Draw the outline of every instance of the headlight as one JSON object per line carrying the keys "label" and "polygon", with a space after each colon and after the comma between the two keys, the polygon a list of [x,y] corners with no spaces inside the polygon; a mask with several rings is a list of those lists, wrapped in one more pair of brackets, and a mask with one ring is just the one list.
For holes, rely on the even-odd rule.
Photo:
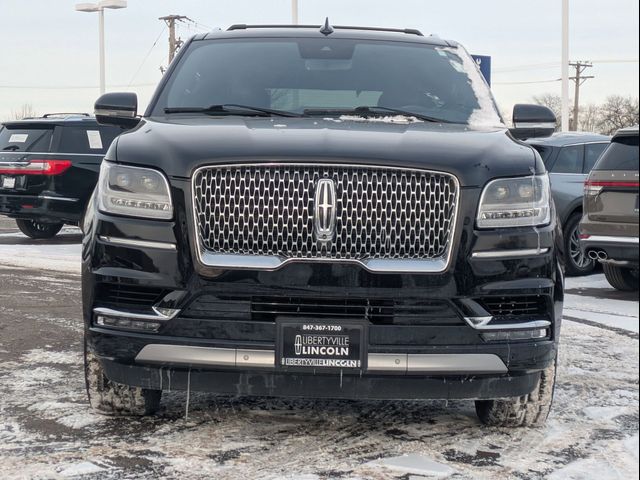
{"label": "headlight", "polygon": [[547,225],[550,221],[550,187],[548,174],[515,178],[499,179],[492,181],[485,187],[481,197],[477,220],[477,228],[496,228]]}
{"label": "headlight", "polygon": [[155,170],[143,168],[118,165],[107,161],[102,161],[98,186],[98,195],[99,209],[103,212],[130,216],[160,219],[171,219],[173,215],[173,210],[168,182],[163,174]]}

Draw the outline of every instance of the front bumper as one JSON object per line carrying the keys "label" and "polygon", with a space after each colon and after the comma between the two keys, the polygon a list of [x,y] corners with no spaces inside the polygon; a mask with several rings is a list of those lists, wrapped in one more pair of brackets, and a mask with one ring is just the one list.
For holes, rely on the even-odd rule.
{"label": "front bumper", "polygon": [[[393,273],[373,273],[358,265],[326,262],[295,262],[273,271],[220,269],[201,275],[193,262],[189,208],[179,202],[186,194],[177,188],[174,222],[148,221],[104,215],[91,206],[84,221],[83,260],[83,306],[87,343],[101,360],[111,381],[150,388],[185,388],[189,381],[192,389],[242,395],[273,395],[354,398],[494,398],[523,395],[533,389],[541,371],[554,362],[561,321],[563,280],[557,256],[555,223],[546,227],[479,232],[473,229],[474,207],[461,208],[452,261],[446,271],[437,274]],[[396,307],[394,316],[372,316],[368,326],[369,368],[357,374],[292,373],[276,368],[273,361],[276,342],[275,317],[255,310],[258,303],[279,302],[283,299],[321,299],[335,309],[335,303],[366,300],[366,307],[387,308],[390,303]],[[499,333],[515,322],[545,321],[546,336],[533,340],[486,340],[481,299],[535,298],[536,315],[500,318]],[[110,328],[96,324],[95,308],[111,308],[120,311],[137,311],[153,315],[151,304],[144,306],[128,304],[127,295],[140,291],[162,291],[154,306],[180,312],[160,325],[156,333]],[[478,191],[465,191],[460,205],[477,206]]]}

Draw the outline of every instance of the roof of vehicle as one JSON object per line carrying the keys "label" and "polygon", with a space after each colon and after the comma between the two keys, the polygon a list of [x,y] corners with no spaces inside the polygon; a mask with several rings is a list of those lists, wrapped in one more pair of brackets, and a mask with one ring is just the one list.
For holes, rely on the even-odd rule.
{"label": "roof of vehicle", "polygon": [[40,117],[28,117],[18,120],[13,120],[2,122],[3,125],[14,126],[39,124],[50,125],[58,125],[74,123],[87,123],[95,125],[97,122],[94,116],[84,113],[54,113],[50,114],[46,114]]}
{"label": "roof of vehicle", "polygon": [[434,35],[424,35],[417,29],[398,29],[370,27],[346,26],[331,26],[332,32],[327,34],[321,32],[323,25],[253,25],[237,24],[230,27],[226,30],[215,30],[205,34],[196,35],[193,40],[214,39],[249,38],[320,38],[324,37],[335,38],[370,40],[405,41],[440,46],[456,47],[458,43],[444,40]]}
{"label": "roof of vehicle", "polygon": [[555,147],[559,147],[577,144],[600,142],[609,142],[612,137],[605,135],[597,134],[589,132],[564,132],[560,133],[555,133],[549,137],[542,138],[538,138],[527,140],[527,143],[534,145],[541,145]]}
{"label": "roof of vehicle", "polygon": [[628,127],[620,129],[614,133],[614,138],[622,136],[638,136],[639,134],[639,127],[637,124],[636,126]]}

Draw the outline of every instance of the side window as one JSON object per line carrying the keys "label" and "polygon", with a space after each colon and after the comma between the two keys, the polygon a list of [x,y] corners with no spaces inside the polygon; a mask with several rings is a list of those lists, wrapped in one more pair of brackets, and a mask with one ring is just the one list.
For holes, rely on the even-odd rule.
{"label": "side window", "polygon": [[596,143],[592,144],[585,144],[585,160],[584,169],[583,173],[588,174],[593,168],[595,164],[602,154],[608,145],[607,143]]}
{"label": "side window", "polygon": [[98,154],[104,154],[113,140],[122,131],[117,128],[107,128],[95,125],[87,126],[64,126],[61,132],[60,145],[59,149],[61,153]]}
{"label": "side window", "polygon": [[578,174],[582,174],[583,170],[583,157],[584,145],[575,145],[561,148],[555,163],[552,169],[552,173]]}

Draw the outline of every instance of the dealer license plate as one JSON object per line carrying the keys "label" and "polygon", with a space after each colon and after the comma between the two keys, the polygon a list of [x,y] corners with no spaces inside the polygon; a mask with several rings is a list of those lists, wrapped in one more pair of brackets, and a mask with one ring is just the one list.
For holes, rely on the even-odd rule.
{"label": "dealer license plate", "polygon": [[366,327],[365,322],[335,320],[317,321],[309,321],[283,318],[277,321],[277,356],[276,361],[279,368],[302,370],[364,370],[366,366]]}

